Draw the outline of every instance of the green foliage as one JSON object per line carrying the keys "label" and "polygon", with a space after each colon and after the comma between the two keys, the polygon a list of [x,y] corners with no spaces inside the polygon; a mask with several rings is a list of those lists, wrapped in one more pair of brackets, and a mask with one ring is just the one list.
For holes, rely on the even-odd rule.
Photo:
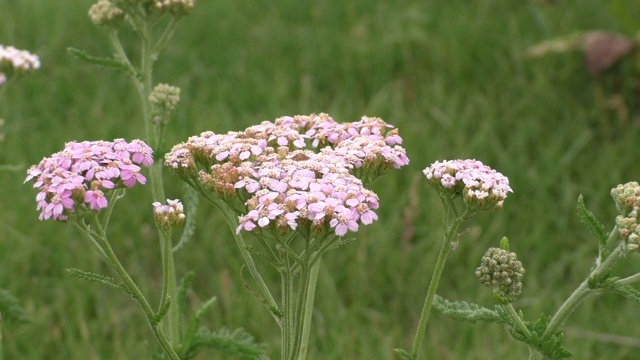
{"label": "green foliage", "polygon": [[[603,96],[603,82],[631,79],[624,67],[595,79],[586,74],[579,53],[528,60],[521,55],[535,43],[586,29],[619,29],[620,23],[600,0],[530,1],[523,5],[502,1],[406,1],[395,3],[373,0],[307,2],[280,0],[274,2],[236,1],[198,1],[193,14],[185,18],[157,63],[156,81],[168,81],[180,87],[183,101],[167,131],[168,147],[206,129],[224,133],[285,115],[326,111],[339,121],[355,121],[362,115],[379,116],[399,128],[411,162],[410,167],[371,183],[380,198],[379,221],[358,231],[356,242],[323,258],[309,359],[390,359],[393,344],[409,344],[439,243],[440,205],[420,171],[438,159],[477,158],[508,176],[514,190],[499,213],[476,216],[451,258],[439,287],[440,296],[484,303],[492,300],[492,294],[479,291],[473,271],[483,251],[506,233],[527,263],[527,313],[552,313],[584,276],[593,259],[593,244],[587,241],[574,213],[579,192],[589,197],[589,207],[608,223],[616,216],[607,188],[638,178],[636,148],[640,134],[631,103],[612,110],[613,96]],[[38,221],[33,191],[23,184],[24,174],[0,172],[0,254],[0,284],[10,284],[13,293],[33,310],[34,323],[4,334],[5,359],[87,359],[149,359],[149,325],[130,319],[138,310],[130,299],[117,295],[96,312],[103,288],[81,284],[63,271],[70,266],[108,274],[87,243],[65,224]],[[0,144],[0,164],[33,164],[61,148],[64,141],[141,137],[138,100],[128,80],[73,59],[65,51],[70,45],[93,54],[109,54],[107,37],[87,17],[89,2],[24,0],[0,2],[0,36],[4,43],[35,51],[43,61],[41,70],[10,85],[0,110],[5,138]],[[273,320],[247,293],[239,272],[242,261],[217,211],[201,203],[193,239],[175,255],[179,274],[192,269],[201,275],[192,283],[197,292],[216,294],[220,299],[201,320],[212,328],[242,326],[266,344],[271,359],[278,359],[279,338]],[[159,249],[148,229],[154,222],[146,208],[152,202],[144,189],[131,191],[118,203],[109,228],[114,247],[136,279],[154,279],[144,293],[158,292]],[[433,317],[422,353],[429,358],[477,360],[526,358],[527,349],[505,339],[502,331],[482,331],[463,322],[438,323],[442,318]],[[637,305],[621,297],[607,295],[571,314],[570,325],[614,334],[638,331],[629,315],[638,313]],[[578,359],[634,359],[637,348],[583,338],[566,332],[566,344]],[[169,198],[183,193],[180,180],[166,178]],[[125,48],[135,50],[127,29],[120,32]],[[625,261],[615,271],[637,270],[637,262]],[[421,177],[413,194],[407,193],[415,176]],[[163,151],[154,148],[159,162]]]}
{"label": "green foliage", "polygon": [[189,186],[183,186],[184,192],[182,202],[185,208],[186,221],[185,222],[182,234],[178,243],[174,247],[173,251],[179,250],[193,238],[195,231],[199,200],[199,196],[195,189]]}
{"label": "green foliage", "polygon": [[74,48],[68,48],[67,50],[70,55],[76,58],[96,66],[113,70],[117,72],[120,72],[128,76],[139,77],[139,76],[135,70],[131,68],[128,64],[119,59],[112,57],[96,57],[88,54],[86,51]]}
{"label": "green foliage", "polygon": [[640,27],[640,21],[638,20],[640,13],[636,5],[635,1],[631,0],[608,0],[608,6],[609,10],[624,26],[626,31],[630,33],[635,33]]}
{"label": "green foliage", "polygon": [[406,350],[398,348],[394,349],[394,350],[397,355],[404,360],[413,360],[413,358]]}
{"label": "green foliage", "polygon": [[24,323],[30,322],[31,320],[24,309],[20,305],[18,300],[7,290],[0,288],[0,315],[4,319]]}
{"label": "green foliage", "polygon": [[601,249],[606,246],[607,239],[609,234],[605,231],[605,226],[596,219],[594,214],[586,208],[582,195],[579,195],[577,203],[577,213],[580,221],[582,225],[592,233],[599,241]]}
{"label": "green foliage", "polygon": [[451,302],[437,295],[436,295],[434,299],[433,307],[444,314],[457,320],[468,321],[474,323],[478,321],[482,321],[492,323],[502,323],[511,324],[513,323],[508,315],[501,311],[498,305],[495,310],[491,310],[472,303],[464,302],[466,301]]}
{"label": "green foliage", "polygon": [[536,323],[532,324],[527,323],[527,326],[531,334],[530,338],[515,329],[511,329],[511,334],[516,339],[527,343],[539,351],[547,359],[563,359],[572,357],[572,353],[563,347],[564,336],[562,331],[558,331],[552,334],[543,335],[552,317],[542,314]]}
{"label": "green foliage", "polygon": [[255,359],[265,354],[262,346],[256,343],[253,337],[243,329],[238,329],[231,331],[223,328],[215,332],[213,332],[204,328],[200,328],[194,337],[187,352],[183,358],[188,359],[193,359],[202,348],[208,348],[217,350],[223,353],[227,356],[236,357],[242,359]]}
{"label": "green foliage", "polygon": [[104,275],[72,268],[66,269],[69,274],[74,276],[80,279],[85,281],[98,283],[112,288],[122,290],[128,293],[130,293],[126,287],[122,283],[116,284],[115,279],[111,277]]}
{"label": "green foliage", "polygon": [[613,291],[621,295],[630,300],[637,305],[640,305],[640,291],[634,287],[629,285],[623,285],[615,284],[612,288]]}
{"label": "green foliage", "polygon": [[[451,302],[444,299],[437,295],[434,302],[434,308],[455,319],[474,323],[478,321],[482,321],[492,323],[502,323],[510,326],[510,332],[514,339],[528,344],[537,350],[548,359],[564,359],[572,356],[571,352],[563,347],[564,334],[560,331],[553,334],[543,335],[552,317],[543,315],[534,324],[523,322],[529,331],[529,335],[519,329],[514,320],[506,309],[502,306],[496,305],[495,310],[491,310],[472,303],[462,301],[458,302]],[[522,318],[522,313],[518,315]]]}

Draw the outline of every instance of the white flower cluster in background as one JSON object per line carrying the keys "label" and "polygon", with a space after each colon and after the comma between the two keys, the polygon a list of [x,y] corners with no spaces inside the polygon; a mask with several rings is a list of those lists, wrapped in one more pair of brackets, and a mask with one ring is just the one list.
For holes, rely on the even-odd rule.
{"label": "white flower cluster in background", "polygon": [[0,84],[6,82],[9,74],[16,73],[23,74],[32,72],[40,68],[40,60],[37,56],[26,51],[17,49],[12,46],[6,46],[0,45]]}

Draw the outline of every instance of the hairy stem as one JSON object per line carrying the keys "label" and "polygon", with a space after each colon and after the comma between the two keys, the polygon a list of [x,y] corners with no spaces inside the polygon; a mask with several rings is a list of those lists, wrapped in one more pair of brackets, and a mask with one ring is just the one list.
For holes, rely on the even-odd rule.
{"label": "hairy stem", "polygon": [[[451,213],[449,210],[455,210],[450,208],[444,211],[445,217],[445,236],[443,240],[437,261],[433,272],[417,329],[411,354],[411,358],[415,360],[418,356],[424,336],[430,313],[438,285],[440,279],[448,256],[452,249],[452,244],[456,237],[458,228],[468,214],[465,210],[460,214],[454,211],[455,216],[450,225],[446,223],[449,220],[447,215]],[[443,201],[445,209],[449,206],[454,207],[451,204]]]}

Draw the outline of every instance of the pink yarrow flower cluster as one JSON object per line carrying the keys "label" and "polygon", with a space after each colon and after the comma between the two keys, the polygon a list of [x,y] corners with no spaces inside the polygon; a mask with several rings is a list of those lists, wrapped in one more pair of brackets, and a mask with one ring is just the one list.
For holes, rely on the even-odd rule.
{"label": "pink yarrow flower cluster", "polygon": [[283,233],[293,229],[305,234],[312,231],[316,235],[329,228],[339,237],[350,231],[357,231],[360,224],[369,224],[377,219],[378,197],[363,186],[363,180],[370,180],[393,168],[399,168],[409,163],[404,149],[400,146],[402,139],[392,126],[377,118],[363,117],[359,122],[342,124],[336,122],[326,114],[308,116],[286,116],[248,128],[244,131],[219,134],[208,132],[189,138],[186,143],[178,144],[166,156],[165,164],[177,175],[196,187],[203,187],[231,205],[240,201],[244,206],[238,210],[240,221],[237,231],[253,231],[268,229]]}
{"label": "pink yarrow flower cluster", "polygon": [[27,171],[28,175],[24,182],[35,180],[34,187],[40,190],[36,197],[37,203],[37,210],[41,211],[39,220],[53,219],[62,221],[68,219],[68,214],[76,211],[77,206],[84,206],[89,209],[98,211],[108,206],[106,195],[108,191],[117,187],[132,187],[137,183],[146,184],[146,179],[140,172],[142,166],[149,167],[153,162],[152,149],[140,139],[127,142],[123,139],[117,139],[112,142],[106,141],[67,142],[63,150],[43,159],[38,165],[32,167]]}
{"label": "pink yarrow flower cluster", "polygon": [[478,160],[454,160],[441,162],[437,161],[423,171],[432,186],[442,191],[457,194],[462,194],[466,205],[475,210],[492,209],[497,209],[501,208],[508,193],[512,191],[507,177],[479,161]]}
{"label": "pink yarrow flower cluster", "polygon": [[304,228],[302,233],[324,234],[324,229],[329,228],[338,236],[344,236],[348,231],[357,232],[360,223],[368,225],[378,218],[374,211],[379,205],[377,195],[364,187],[361,181],[347,171],[349,166],[340,156],[333,154],[316,153],[298,150],[291,153],[280,161],[268,163],[269,165],[256,169],[256,177],[243,177],[233,185],[238,191],[245,190],[250,197],[246,202],[248,213],[240,217],[239,225],[236,231],[251,231],[257,228],[271,228],[278,232],[286,233],[288,229],[295,230],[300,226]]}

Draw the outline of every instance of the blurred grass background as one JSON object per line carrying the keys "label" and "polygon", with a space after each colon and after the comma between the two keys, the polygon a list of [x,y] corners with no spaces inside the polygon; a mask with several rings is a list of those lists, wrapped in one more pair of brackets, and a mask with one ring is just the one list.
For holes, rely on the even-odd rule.
{"label": "blurred grass background", "polygon": [[[586,275],[597,252],[597,242],[580,227],[575,213],[576,198],[583,193],[588,207],[610,227],[616,214],[608,191],[617,184],[640,180],[638,162],[638,94],[618,84],[634,83],[634,67],[622,64],[598,78],[588,76],[579,53],[525,59],[526,48],[547,39],[578,31],[605,29],[632,35],[636,30],[621,23],[602,0],[514,1],[377,1],[371,0],[302,2],[293,0],[271,2],[199,0],[157,64],[155,82],[168,82],[182,88],[182,102],[167,138],[168,147],[204,130],[227,132],[285,115],[327,112],[338,121],[357,121],[361,115],[378,116],[399,127],[411,164],[376,181],[373,186],[381,198],[380,221],[362,229],[352,246],[327,255],[320,275],[309,359],[393,359],[393,347],[410,347],[441,239],[439,200],[428,187],[420,171],[438,159],[476,158],[509,176],[513,190],[500,213],[476,215],[448,262],[438,293],[444,297],[494,306],[490,290],[480,286],[473,273],[483,252],[506,235],[527,269],[523,297],[515,304],[531,321],[542,312],[552,314]],[[34,320],[28,325],[4,323],[4,359],[147,359],[156,347],[150,332],[135,303],[122,293],[82,282],[66,274],[66,267],[110,273],[79,235],[63,223],[37,221],[33,190],[22,184],[24,172],[1,171],[0,182],[0,285],[18,297]],[[106,37],[86,16],[92,0],[0,0],[0,42],[39,54],[43,68],[8,89],[0,114],[6,121],[0,146],[0,164],[21,165],[23,169],[62,148],[65,141],[142,137],[137,95],[128,80],[72,59],[65,51],[70,45],[97,55],[110,55]],[[194,269],[197,274],[193,305],[215,294],[220,299],[206,320],[212,328],[243,326],[267,346],[271,358],[278,359],[279,333],[267,311],[243,288],[239,273],[241,258],[217,211],[202,202],[196,238],[176,256],[179,275]],[[638,306],[610,293],[588,301],[569,318],[566,344],[578,359],[638,359]],[[119,206],[110,228],[112,243],[145,292],[156,300],[160,292],[160,256],[151,216],[150,195],[144,187],[131,190]],[[426,359],[519,359],[528,355],[527,347],[511,339],[505,327],[455,322],[434,311],[422,353]],[[631,256],[616,270],[624,275],[640,271],[637,256]],[[181,183],[167,172],[170,199],[181,195]],[[626,112],[608,106],[607,98],[619,96]],[[613,340],[593,339],[590,332],[613,335]],[[618,344],[616,336],[632,337],[632,344]],[[217,358],[220,354],[208,353],[201,358]]]}

